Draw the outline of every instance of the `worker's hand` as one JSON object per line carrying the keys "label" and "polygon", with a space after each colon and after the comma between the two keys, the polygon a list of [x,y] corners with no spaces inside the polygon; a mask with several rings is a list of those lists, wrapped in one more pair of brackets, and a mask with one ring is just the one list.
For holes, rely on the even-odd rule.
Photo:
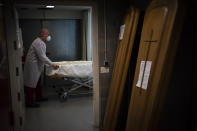
{"label": "worker's hand", "polygon": [[54,69],[58,69],[59,67],[59,65],[55,64],[52,65]]}

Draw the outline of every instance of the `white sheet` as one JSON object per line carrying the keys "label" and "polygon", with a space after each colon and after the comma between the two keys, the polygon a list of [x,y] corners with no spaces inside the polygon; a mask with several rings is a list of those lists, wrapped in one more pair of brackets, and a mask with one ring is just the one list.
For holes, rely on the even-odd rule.
{"label": "white sheet", "polygon": [[56,70],[51,67],[46,67],[46,75],[49,76],[57,75],[58,77],[58,75],[64,77],[62,76],[66,77],[83,78],[92,77],[92,61],[64,61],[60,62],[53,62],[59,65],[59,68],[57,69]]}

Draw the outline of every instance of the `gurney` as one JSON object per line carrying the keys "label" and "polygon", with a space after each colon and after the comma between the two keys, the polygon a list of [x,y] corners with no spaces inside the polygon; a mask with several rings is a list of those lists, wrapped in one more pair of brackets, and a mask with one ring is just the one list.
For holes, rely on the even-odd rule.
{"label": "gurney", "polygon": [[64,87],[59,88],[57,91],[61,100],[65,100],[68,98],[69,94],[75,90],[76,90],[81,87],[86,87],[90,89],[92,89],[92,61],[65,61],[61,62],[53,62],[58,65],[59,65],[59,68],[57,69],[53,69],[53,67],[45,67],[45,72],[46,76],[47,76],[52,79],[63,79],[67,81],[69,81],[73,83],[73,85],[72,87],[68,89]]}

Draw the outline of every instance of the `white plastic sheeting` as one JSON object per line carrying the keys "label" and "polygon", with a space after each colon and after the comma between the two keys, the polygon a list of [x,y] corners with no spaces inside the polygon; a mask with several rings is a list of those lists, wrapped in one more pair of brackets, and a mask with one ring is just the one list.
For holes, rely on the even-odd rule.
{"label": "white plastic sheeting", "polygon": [[49,76],[66,77],[83,78],[92,77],[92,61],[64,61],[60,62],[52,62],[59,65],[59,68],[57,69],[53,69],[53,67],[46,67],[46,75]]}

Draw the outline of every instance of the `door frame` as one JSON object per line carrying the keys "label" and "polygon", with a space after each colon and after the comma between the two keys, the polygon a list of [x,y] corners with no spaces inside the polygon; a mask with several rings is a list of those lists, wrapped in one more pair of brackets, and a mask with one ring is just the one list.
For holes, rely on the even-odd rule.
{"label": "door frame", "polygon": [[[50,4],[57,6],[72,6],[81,7],[85,6],[90,7],[91,19],[92,27],[91,31],[92,35],[92,49],[93,73],[93,103],[94,121],[94,127],[99,128],[101,124],[100,117],[100,98],[99,75],[99,62],[98,45],[98,10],[97,3],[95,2],[89,1],[85,2],[73,1],[75,0],[68,2],[59,2],[51,1]],[[18,5],[46,5],[46,3],[44,3],[32,2],[34,1],[26,3],[24,2],[18,2],[14,4]]]}
{"label": "door frame", "polygon": [[24,115],[25,117],[24,110],[24,102],[22,98],[23,98],[23,76],[22,69],[21,52],[20,34],[18,22],[18,16],[12,0],[7,0],[3,3],[4,8],[3,12],[4,16],[4,21],[5,31],[7,48],[8,60],[9,73],[11,97],[12,112],[11,121],[13,121],[13,127],[15,131],[23,131],[24,129]]}

